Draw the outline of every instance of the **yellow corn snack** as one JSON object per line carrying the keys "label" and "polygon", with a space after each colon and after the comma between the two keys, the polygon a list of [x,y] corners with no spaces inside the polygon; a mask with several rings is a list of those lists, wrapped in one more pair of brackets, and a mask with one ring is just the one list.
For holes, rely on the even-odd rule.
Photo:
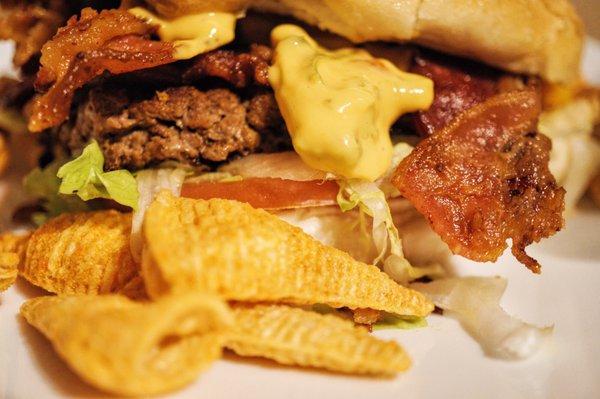
{"label": "yellow corn snack", "polygon": [[216,297],[199,294],[189,294],[175,297],[166,297],[152,303],[138,303],[119,295],[93,296],[49,296],[36,298],[25,302],[21,309],[21,313],[29,323],[45,335],[58,353],[81,378],[97,388],[117,395],[142,396],[162,393],[174,390],[194,380],[199,372],[220,356],[227,330],[231,324],[231,315],[225,303]]}
{"label": "yellow corn snack", "polygon": [[0,236],[0,292],[4,291],[14,284],[18,274],[18,268],[22,261],[29,237],[29,235],[20,235],[9,233]]}
{"label": "yellow corn snack", "polygon": [[373,336],[364,328],[354,326],[352,322],[332,315],[318,313],[282,305],[259,305],[253,306],[235,305],[233,309],[235,324],[225,346],[241,356],[255,356],[268,358],[282,364],[322,368],[338,372],[359,374],[388,375],[403,371],[410,367],[410,358],[396,342],[379,340]]}
{"label": "yellow corn snack", "polygon": [[149,296],[155,298],[165,294],[204,290],[216,293],[228,300],[282,302],[302,305],[320,303],[335,307],[370,308],[400,315],[425,316],[433,310],[433,304],[421,294],[397,284],[375,266],[356,261],[348,254],[320,243],[297,228],[264,211],[239,202],[215,199],[208,201],[176,198],[165,192],[148,208],[143,229],[145,247],[142,262],[142,273]]}
{"label": "yellow corn snack", "polygon": [[140,271],[131,256],[129,244],[131,224],[131,215],[111,210],[93,212],[64,214],[49,221],[34,232],[29,241],[23,267],[19,273],[31,283],[48,291],[60,294],[101,294],[117,292],[129,282]]}
{"label": "yellow corn snack", "polygon": [[15,253],[1,252],[0,255],[0,292],[4,291],[10,287],[16,280],[18,273],[19,256]]}
{"label": "yellow corn snack", "polygon": [[5,233],[0,236],[0,253],[13,253],[17,254],[20,258],[24,257],[28,242],[31,235],[30,233],[19,234],[15,233]]}

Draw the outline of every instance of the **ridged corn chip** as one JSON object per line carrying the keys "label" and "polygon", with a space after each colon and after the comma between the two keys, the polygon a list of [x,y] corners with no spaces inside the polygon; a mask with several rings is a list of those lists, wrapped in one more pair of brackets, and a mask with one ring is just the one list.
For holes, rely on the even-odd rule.
{"label": "ridged corn chip", "polygon": [[51,292],[62,294],[101,294],[117,292],[140,272],[131,255],[129,244],[131,224],[131,215],[111,210],[93,212],[64,214],[49,221],[34,232],[29,241],[23,266],[20,272],[22,276],[33,284]]}
{"label": "ridged corn chip", "polygon": [[382,341],[369,334],[365,328],[354,326],[352,322],[329,314],[322,314],[282,305],[259,305],[253,306],[235,305],[233,309],[235,324],[225,346],[241,356],[255,356],[268,358],[283,364],[323,368],[338,372],[359,374],[388,375],[403,371],[409,368],[410,360],[401,347],[393,341]]}
{"label": "ridged corn chip", "polygon": [[27,247],[28,241],[31,235],[30,233],[19,234],[15,233],[5,233],[0,236],[0,252],[13,253],[17,254],[20,258],[24,257],[25,252]]}
{"label": "ridged corn chip", "polygon": [[120,295],[92,296],[52,296],[40,297],[27,301],[21,308],[21,313],[30,324],[35,327],[48,338],[58,353],[81,378],[97,388],[117,395],[142,396],[162,393],[174,390],[194,380],[199,372],[220,356],[227,330],[232,322],[231,315],[225,303],[216,297],[199,294],[190,294],[174,297],[166,297],[152,303],[134,302]]}
{"label": "ridged corn chip", "polygon": [[16,280],[18,273],[19,257],[16,253],[0,252],[0,292],[4,291],[10,287]]}
{"label": "ridged corn chip", "polygon": [[9,288],[16,280],[18,273],[18,269],[23,259],[29,235],[18,235],[10,233],[0,235],[0,292],[1,292]]}
{"label": "ridged corn chip", "polygon": [[142,273],[149,297],[158,297],[163,294],[206,290],[217,293],[227,300],[282,302],[302,305],[320,303],[335,307],[370,308],[400,315],[425,316],[433,310],[433,304],[421,294],[397,284],[375,266],[356,261],[346,253],[320,243],[297,228],[264,211],[239,202],[215,199],[208,201],[176,198],[165,192],[148,209],[143,229],[145,246],[142,263]]}

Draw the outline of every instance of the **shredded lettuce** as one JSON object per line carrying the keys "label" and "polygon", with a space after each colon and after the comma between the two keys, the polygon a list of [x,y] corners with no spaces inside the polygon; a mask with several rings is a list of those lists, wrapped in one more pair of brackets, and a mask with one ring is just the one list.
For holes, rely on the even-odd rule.
{"label": "shredded lettuce", "polygon": [[407,330],[427,327],[428,325],[426,318],[417,317],[413,317],[399,316],[391,314],[386,314],[382,319],[372,326],[374,330],[393,329],[402,329]]}
{"label": "shredded lettuce", "polygon": [[414,268],[404,256],[400,237],[398,231],[393,222],[391,212],[384,193],[375,183],[366,181],[348,179],[350,180],[337,180],[340,187],[337,198],[340,209],[345,212],[358,207],[360,211],[372,217],[372,238],[379,255],[372,263],[382,265],[384,271],[397,282],[404,284],[427,275],[438,275],[442,273],[442,268],[438,265]]}
{"label": "shredded lettuce", "polygon": [[104,157],[97,141],[93,141],[86,146],[80,156],[65,164],[58,170],[57,177],[62,179],[58,191],[62,194],[75,194],[80,198],[85,201],[97,198],[107,198],[136,210],[138,205],[139,195],[136,180],[128,170],[119,170],[107,172],[103,172]]}
{"label": "shredded lettuce", "polygon": [[[372,325],[373,330],[396,329],[402,329],[407,330],[428,327],[427,320],[424,318],[418,317],[402,316],[389,313],[384,313],[382,318],[376,323]],[[351,313],[342,311],[325,304],[314,304],[306,309],[322,314],[331,314],[345,319],[352,320]]]}
{"label": "shredded lettuce", "polygon": [[137,173],[136,177],[138,190],[140,194],[137,206],[132,218],[132,229],[130,239],[130,246],[132,255],[136,261],[141,261],[142,243],[141,229],[146,211],[158,193],[163,190],[169,190],[174,196],[179,196],[183,182],[188,172],[182,168],[162,168],[158,169],[153,169],[143,170]]}
{"label": "shredded lettuce", "polygon": [[203,173],[189,178],[188,182],[192,183],[197,182],[232,182],[239,181],[243,180],[243,177],[238,175],[233,175],[227,172],[209,172]]}
{"label": "shredded lettuce", "polygon": [[23,185],[26,192],[32,196],[40,199],[44,212],[37,212],[32,215],[32,221],[38,225],[43,224],[49,219],[66,212],[78,212],[90,210],[90,205],[77,197],[69,195],[64,195],[59,193],[60,180],[56,175],[60,166],[65,161],[61,160],[56,160],[44,168],[37,168],[31,171],[23,180]]}
{"label": "shredded lettuce", "polygon": [[379,254],[372,263],[382,265],[383,270],[396,281],[403,284],[425,276],[439,276],[443,274],[443,269],[437,264],[416,268],[412,266],[404,256],[400,237],[397,229],[394,224],[389,206],[386,198],[400,195],[390,181],[394,171],[400,162],[413,151],[413,147],[406,143],[400,142],[394,145],[392,161],[386,173],[376,182],[355,179],[337,180],[340,187],[337,198],[340,209],[345,212],[358,207],[362,215],[366,214],[373,218],[372,229],[372,239]]}
{"label": "shredded lettuce", "polygon": [[391,184],[391,179],[393,174],[400,162],[412,152],[413,148],[410,144],[404,142],[400,142],[395,144],[393,148],[392,158],[390,166],[384,175],[377,182],[379,187],[384,193],[387,198],[393,198],[399,196],[400,194],[396,187]]}
{"label": "shredded lettuce", "polygon": [[497,358],[512,360],[524,359],[536,353],[551,335],[554,327],[538,327],[522,321],[515,317],[508,314],[499,304],[507,285],[506,279],[498,277],[464,277],[442,279],[427,283],[415,283],[410,287],[427,295],[436,306],[444,310],[444,314],[458,319],[467,332],[478,342],[485,353],[489,356]]}
{"label": "shredded lettuce", "polygon": [[340,189],[338,193],[337,200],[341,210],[345,212],[358,207],[360,211],[372,217],[373,219],[373,229],[372,234],[379,254],[374,263],[380,262],[387,252],[388,246],[388,241],[391,246],[390,252],[398,254],[403,257],[402,252],[402,245],[396,228],[393,222],[391,213],[384,194],[375,183],[359,180],[350,179],[348,180],[339,180]]}

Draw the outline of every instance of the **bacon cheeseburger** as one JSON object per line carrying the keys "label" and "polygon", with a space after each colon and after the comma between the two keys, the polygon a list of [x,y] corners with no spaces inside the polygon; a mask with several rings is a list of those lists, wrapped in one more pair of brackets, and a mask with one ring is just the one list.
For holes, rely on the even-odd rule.
{"label": "bacon cheeseburger", "polygon": [[[150,0],[144,3],[128,1],[113,9],[82,8],[42,47],[35,82],[36,95],[24,108],[29,130],[39,135],[49,151],[44,157],[45,169],[34,170],[25,183],[34,192],[56,174],[60,180],[58,199],[45,193],[44,207],[49,215],[97,205],[99,196],[135,209],[134,234],[153,195],[165,188],[186,197],[234,199],[272,211],[330,245],[342,248],[362,260],[379,264],[397,281],[406,282],[437,271],[437,265],[449,251],[477,261],[495,261],[511,241],[513,255],[535,273],[541,271],[538,262],[526,254],[525,247],[562,229],[564,210],[575,202],[596,170],[600,151],[591,134],[598,112],[598,95],[580,79],[582,24],[567,0],[544,1],[374,0],[274,0],[254,1]],[[23,50],[29,35],[23,36],[16,50]]]}

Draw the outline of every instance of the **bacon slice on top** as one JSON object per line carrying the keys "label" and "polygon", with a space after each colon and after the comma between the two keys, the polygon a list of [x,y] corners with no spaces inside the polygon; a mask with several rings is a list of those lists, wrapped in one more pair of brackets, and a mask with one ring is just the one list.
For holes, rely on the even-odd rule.
{"label": "bacon slice on top", "polygon": [[33,104],[29,125],[31,131],[37,132],[59,124],[67,118],[75,91],[89,81],[107,71],[113,74],[118,74],[161,65],[174,61],[172,44],[150,40],[150,36],[157,28],[123,10],[105,10],[98,13],[91,8],[83,9],[79,20],[73,16],[42,49],[41,67],[36,80],[36,89],[48,91],[36,98]]}
{"label": "bacon slice on top", "polygon": [[231,50],[218,49],[210,52],[198,55],[193,61],[192,65],[183,73],[183,81],[187,83],[192,83],[201,81],[205,77],[215,77],[220,78],[230,83],[237,88],[243,88],[251,85],[264,86],[269,86],[268,75],[268,70],[272,56],[272,51],[268,46],[252,44],[249,52],[238,52]]}
{"label": "bacon slice on top", "polygon": [[498,94],[464,112],[449,125],[419,143],[412,153],[400,163],[393,177],[393,183],[406,198],[426,217],[433,228],[455,253],[477,261],[495,261],[507,246],[507,239],[512,239],[512,254],[536,274],[540,271],[540,264],[524,252],[526,246],[558,231],[563,226],[564,190],[558,187],[548,168],[550,140],[535,131],[540,105],[539,96],[532,89]]}
{"label": "bacon slice on top", "polygon": [[411,72],[425,76],[433,80],[435,91],[434,101],[429,109],[415,113],[415,126],[419,134],[427,136],[444,127],[462,112],[498,93],[498,81],[500,73],[489,67],[466,60],[432,54],[428,53],[416,55],[411,68]]}

